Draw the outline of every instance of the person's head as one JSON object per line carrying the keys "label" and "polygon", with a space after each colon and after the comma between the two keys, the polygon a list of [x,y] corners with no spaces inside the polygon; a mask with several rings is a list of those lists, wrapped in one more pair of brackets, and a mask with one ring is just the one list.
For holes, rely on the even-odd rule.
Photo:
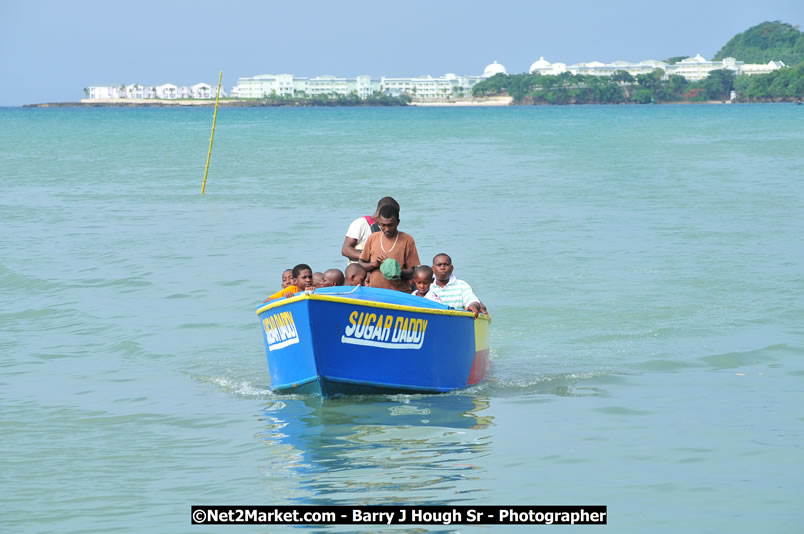
{"label": "person's head", "polygon": [[386,205],[390,205],[395,206],[399,211],[400,207],[399,204],[393,197],[388,196],[381,198],[378,202],[377,207],[375,211],[374,218],[376,219],[379,215],[381,208]]}
{"label": "person's head", "polygon": [[433,264],[432,268],[435,279],[439,282],[444,283],[448,282],[454,268],[450,256],[444,253],[438,253],[433,259]]}
{"label": "person's head", "polygon": [[424,265],[420,265],[415,268],[413,276],[413,281],[417,291],[422,296],[427,293],[432,283],[433,277],[433,271],[431,267]]}
{"label": "person's head", "polygon": [[293,269],[286,269],[282,274],[282,289],[283,289],[293,284]]}
{"label": "person's head", "polygon": [[390,204],[386,204],[380,208],[377,222],[383,234],[389,238],[394,238],[397,234],[397,229],[399,222],[399,207]]}
{"label": "person's head", "polygon": [[293,281],[299,291],[314,287],[313,286],[313,275],[312,270],[309,265],[303,264],[298,264],[292,269]]}
{"label": "person's head", "polygon": [[324,287],[324,277],[323,273],[319,272],[314,272],[313,275],[312,279],[313,287],[316,288]]}
{"label": "person's head", "polygon": [[343,286],[345,281],[344,273],[335,267],[324,272],[324,278],[325,282],[324,287],[339,286]]}
{"label": "person's head", "polygon": [[348,265],[345,272],[345,284],[349,286],[358,286],[365,285],[367,274],[366,270],[360,265],[356,263],[353,263]]}

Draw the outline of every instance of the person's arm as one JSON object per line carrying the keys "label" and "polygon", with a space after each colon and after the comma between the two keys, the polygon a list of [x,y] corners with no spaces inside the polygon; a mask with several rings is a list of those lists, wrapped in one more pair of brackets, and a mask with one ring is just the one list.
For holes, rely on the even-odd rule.
{"label": "person's arm", "polygon": [[356,249],[355,246],[357,244],[358,240],[352,237],[346,236],[343,243],[342,248],[342,255],[353,261],[358,261],[360,257],[361,252]]}
{"label": "person's arm", "polygon": [[372,259],[373,242],[374,240],[370,237],[366,242],[357,262],[368,272],[370,272],[377,269],[385,258],[385,255],[380,254]]}
{"label": "person's arm", "polygon": [[343,245],[342,246],[342,255],[353,261],[357,261],[362,253],[355,248],[360,239],[365,239],[370,233],[370,229],[366,229],[368,224],[363,217],[352,222],[347,229]]}
{"label": "person's arm", "polygon": [[264,300],[266,302],[282,297],[291,298],[298,290],[295,285],[291,285],[278,291]]}
{"label": "person's arm", "polygon": [[413,274],[416,266],[420,265],[420,262],[414,238],[408,234],[407,234],[410,239],[409,245],[406,245],[406,249],[405,264],[411,267],[401,269],[401,278],[405,280],[409,280],[413,278]]}
{"label": "person's arm", "polygon": [[369,261],[365,261],[361,258],[358,262],[368,273],[379,268],[381,264],[386,258],[384,255],[378,255],[373,260]]}
{"label": "person's arm", "polygon": [[490,316],[487,309],[474,293],[469,284],[464,282],[464,287],[462,293],[465,309],[471,311],[477,317],[480,312]]}
{"label": "person's arm", "polygon": [[482,313],[486,315],[490,318],[490,315],[486,307],[479,301],[475,301],[467,305],[465,309],[472,312],[477,319],[479,313]]}

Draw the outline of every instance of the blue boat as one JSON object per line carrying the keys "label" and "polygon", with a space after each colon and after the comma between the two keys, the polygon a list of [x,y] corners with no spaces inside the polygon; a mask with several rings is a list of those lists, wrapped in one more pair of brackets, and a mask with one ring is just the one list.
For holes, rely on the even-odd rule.
{"label": "blue boat", "polygon": [[257,310],[262,326],[272,390],[278,393],[316,394],[325,397],[345,394],[444,393],[478,383],[486,378],[489,367],[489,349],[488,338],[490,319],[484,315],[475,318],[472,312],[453,310],[442,304],[393,290],[357,286],[322,288],[267,302]]}

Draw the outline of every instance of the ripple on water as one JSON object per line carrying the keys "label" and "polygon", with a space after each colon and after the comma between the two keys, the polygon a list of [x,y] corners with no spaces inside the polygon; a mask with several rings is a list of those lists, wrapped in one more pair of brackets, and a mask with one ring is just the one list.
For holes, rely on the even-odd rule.
{"label": "ripple on water", "polygon": [[738,351],[719,354],[713,354],[699,358],[699,360],[709,367],[715,370],[720,370],[731,369],[756,365],[766,365],[772,362],[775,362],[786,354],[790,354],[794,352],[792,348],[787,345],[778,344],[745,351]]}

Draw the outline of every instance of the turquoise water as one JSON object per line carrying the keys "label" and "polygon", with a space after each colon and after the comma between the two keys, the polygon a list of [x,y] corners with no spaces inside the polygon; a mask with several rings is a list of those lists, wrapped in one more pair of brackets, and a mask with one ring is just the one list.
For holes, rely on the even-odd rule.
{"label": "turquoise water", "polygon": [[[454,109],[220,109],[206,195],[200,195],[212,116],[210,109],[0,109],[0,505],[0,530],[11,532],[209,532],[211,528],[190,525],[191,504],[607,504],[611,532],[801,532],[804,487],[804,107],[780,105],[618,106]],[[451,395],[374,397],[328,401],[272,395],[255,306],[278,286],[282,269],[304,261],[318,270],[343,265],[340,249],[348,222],[372,211],[378,198],[390,194],[402,203],[401,229],[415,236],[422,259],[445,250],[492,312],[492,374],[485,383]],[[444,526],[430,531],[529,531],[533,528]],[[290,527],[231,526],[239,532],[278,532]],[[380,531],[381,527],[342,527],[320,531]]]}

